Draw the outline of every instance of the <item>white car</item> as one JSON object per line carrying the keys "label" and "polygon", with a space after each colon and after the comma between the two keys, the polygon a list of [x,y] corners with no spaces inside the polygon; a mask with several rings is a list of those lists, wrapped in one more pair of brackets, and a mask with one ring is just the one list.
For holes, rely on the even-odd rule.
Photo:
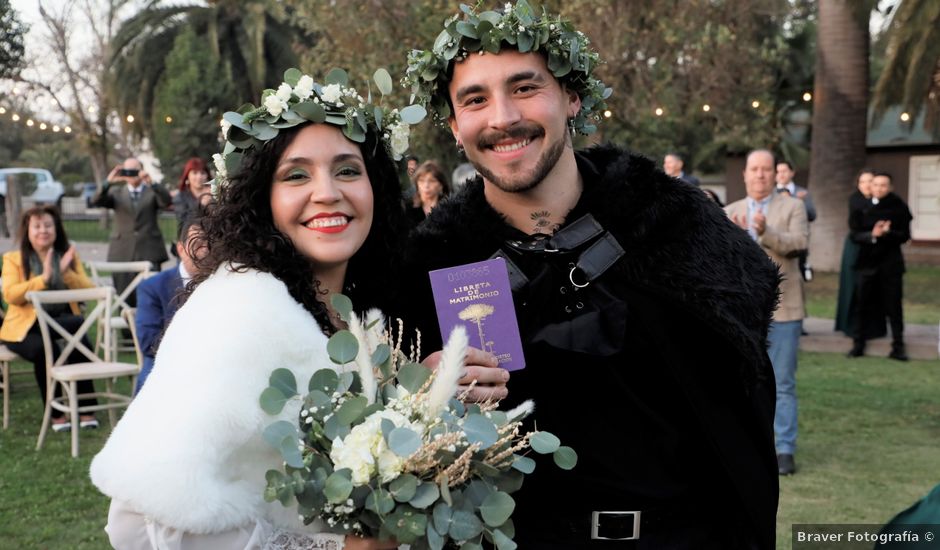
{"label": "white car", "polygon": [[0,196],[5,199],[7,192],[8,181],[17,180],[23,187],[21,195],[24,207],[39,204],[53,204],[61,207],[61,199],[65,193],[64,185],[56,180],[49,170],[38,168],[2,168],[0,172]]}

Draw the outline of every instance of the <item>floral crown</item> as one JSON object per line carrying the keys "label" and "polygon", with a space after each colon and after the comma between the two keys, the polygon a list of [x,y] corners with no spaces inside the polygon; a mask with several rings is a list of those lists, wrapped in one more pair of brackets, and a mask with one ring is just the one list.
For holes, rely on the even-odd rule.
{"label": "floral crown", "polygon": [[478,14],[474,8],[461,3],[460,8],[464,15],[456,14],[445,21],[445,28],[436,38],[432,51],[414,50],[408,55],[408,68],[401,84],[412,89],[412,101],[430,108],[436,120],[445,126],[451,111],[446,91],[453,62],[462,60],[472,53],[498,53],[505,43],[520,52],[540,52],[546,55],[548,68],[568,89],[577,93],[581,100],[581,110],[571,121],[572,129],[584,135],[594,133],[600,117],[595,113],[606,108],[605,101],[613,91],[591,74],[600,62],[598,53],[589,46],[590,40],[568,21],[549,14],[543,9],[542,17],[535,17],[533,9],[526,0],[518,0],[515,5],[506,2],[503,12],[487,11]]}
{"label": "floral crown", "polygon": [[[410,105],[400,110],[372,104],[371,86],[366,100],[348,85],[348,75],[343,69],[333,69],[325,76],[325,84],[321,85],[294,67],[284,72],[284,82],[276,89],[263,90],[260,106],[246,104],[236,112],[225,112],[221,121],[222,134],[226,141],[222,153],[213,155],[216,172],[213,188],[214,193],[239,167],[244,152],[276,137],[280,130],[309,122],[330,124],[340,127],[347,138],[356,143],[363,143],[370,126],[383,141],[390,155],[396,160],[400,160],[409,147],[409,126],[421,122],[427,113],[422,105]],[[392,92],[393,79],[385,69],[378,69],[372,77],[383,98]]]}

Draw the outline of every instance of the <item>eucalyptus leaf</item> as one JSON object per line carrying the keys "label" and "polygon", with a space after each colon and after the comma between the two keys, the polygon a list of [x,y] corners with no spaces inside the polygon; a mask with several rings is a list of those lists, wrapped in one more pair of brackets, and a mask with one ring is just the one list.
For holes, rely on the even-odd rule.
{"label": "eucalyptus leaf", "polygon": [[322,105],[319,104],[312,101],[306,101],[294,105],[291,110],[302,118],[311,122],[318,123],[323,123],[326,118],[326,113]]}
{"label": "eucalyptus leaf", "polygon": [[358,395],[354,397],[348,398],[336,409],[334,415],[339,423],[345,425],[353,424],[362,414],[367,405],[367,400],[365,396]]}
{"label": "eucalyptus leaf", "polygon": [[459,21],[456,26],[456,29],[458,33],[469,38],[479,38],[476,28],[473,24],[466,21]]}
{"label": "eucalyptus leaf", "polygon": [[382,108],[376,105],[373,110],[373,114],[375,122],[376,127],[379,131],[383,129],[382,125],[383,121],[384,112]]}
{"label": "eucalyptus leaf", "polygon": [[388,446],[395,454],[401,457],[408,457],[420,448],[421,442],[419,435],[412,430],[406,427],[397,427],[388,435]]}
{"label": "eucalyptus leaf", "polygon": [[429,521],[426,528],[426,535],[428,547],[431,550],[443,550],[445,542],[444,537],[435,529],[433,522]]}
{"label": "eucalyptus leaf", "polygon": [[413,104],[402,109],[399,114],[403,122],[412,125],[418,124],[420,122],[426,117],[427,112],[423,106],[417,104]]}
{"label": "eucalyptus leaf", "polygon": [[430,376],[432,372],[428,368],[416,363],[408,363],[401,368],[398,373],[397,378],[399,384],[410,392],[415,393],[423,386]]}
{"label": "eucalyptus leaf", "polygon": [[341,365],[353,361],[358,353],[359,345],[358,341],[354,335],[348,330],[340,330],[328,339],[327,346],[327,350],[331,360],[335,363]]}
{"label": "eucalyptus leaf", "polygon": [[331,394],[337,389],[339,378],[337,372],[330,368],[323,368],[318,370],[312,375],[308,384],[308,391],[318,390],[326,394]]}
{"label": "eucalyptus leaf", "polygon": [[385,363],[390,357],[391,352],[390,347],[386,344],[379,344],[376,348],[372,355],[371,360],[374,365],[381,365]]}
{"label": "eucalyptus leaf", "polygon": [[281,420],[268,425],[264,430],[262,434],[264,439],[273,447],[278,448],[285,437],[292,436],[299,439],[299,435],[295,424],[287,421]]}
{"label": "eucalyptus leaf", "polygon": [[441,495],[437,486],[437,485],[431,482],[423,482],[418,486],[414,495],[409,502],[410,505],[418,509],[424,509],[435,503]]}
{"label": "eucalyptus leaf", "polygon": [[432,518],[434,527],[437,532],[445,535],[448,533],[453,511],[450,505],[443,501],[439,501],[434,507],[432,513]]}
{"label": "eucalyptus leaf", "polygon": [[283,80],[292,87],[296,86],[302,74],[298,69],[294,68],[290,68],[285,71],[284,75]]}
{"label": "eucalyptus leaf", "polygon": [[536,464],[534,460],[528,457],[524,456],[516,455],[513,463],[512,467],[521,472],[525,474],[530,474],[535,470]]}
{"label": "eucalyptus leaf", "polygon": [[351,321],[351,314],[353,310],[353,304],[350,298],[343,294],[339,293],[333,293],[330,297],[330,304],[343,321],[347,322],[347,323]]}
{"label": "eucalyptus leaf", "polygon": [[465,418],[463,426],[468,442],[473,443],[479,443],[482,450],[490,447],[499,439],[499,435],[495,426],[491,420],[482,415],[476,414],[470,414]]}
{"label": "eucalyptus leaf", "polygon": [[516,550],[518,546],[513,540],[499,529],[495,529],[492,533],[493,542],[498,550]]}
{"label": "eucalyptus leaf", "polygon": [[448,535],[455,540],[468,540],[481,534],[483,530],[483,524],[477,516],[472,512],[458,509],[453,512],[448,530]]}
{"label": "eucalyptus leaf", "polygon": [[262,410],[271,415],[276,415],[280,413],[290,397],[285,396],[278,388],[268,386],[270,387],[263,390],[259,400]]}
{"label": "eucalyptus leaf", "polygon": [[291,435],[283,438],[279,445],[279,449],[283,459],[290,466],[296,468],[302,468],[304,465],[301,451],[299,449],[299,440],[296,435]]}
{"label": "eucalyptus leaf", "polygon": [[403,474],[389,483],[388,489],[392,496],[396,501],[406,503],[410,501],[415,495],[418,487],[419,481],[413,474]]}
{"label": "eucalyptus leaf", "polygon": [[393,510],[395,506],[395,501],[390,493],[384,489],[379,488],[368,495],[365,500],[365,507],[367,510],[371,510],[381,515],[387,514]]}
{"label": "eucalyptus leaf", "polygon": [[445,473],[439,483],[441,497],[446,504],[453,506],[453,502],[450,491],[448,486],[449,482],[448,476]]}
{"label": "eucalyptus leaf", "polygon": [[485,482],[479,479],[473,479],[467,486],[463,493],[464,497],[468,499],[472,503],[474,507],[479,507],[489,495],[496,491]]}
{"label": "eucalyptus leaf", "polygon": [[345,125],[347,121],[344,115],[326,114],[325,118],[325,122],[328,123],[339,126]]}
{"label": "eucalyptus leaf", "polygon": [[509,494],[497,491],[488,495],[479,508],[481,516],[488,526],[497,527],[503,524],[511,515],[515,507],[515,501]]}
{"label": "eucalyptus leaf", "polygon": [[229,111],[223,114],[223,119],[232,124],[232,126],[240,129],[246,131],[250,131],[250,125],[244,123],[243,118],[243,114]]}
{"label": "eucalyptus leaf", "polygon": [[517,46],[520,53],[525,53],[529,52],[532,48],[534,44],[534,38],[528,33],[520,33],[518,36],[518,42]]}
{"label": "eucalyptus leaf", "polygon": [[379,68],[373,75],[373,79],[382,95],[389,95],[393,89],[393,81],[387,70],[383,68]]}
{"label": "eucalyptus leaf", "polygon": [[351,121],[343,128],[343,132],[346,137],[352,141],[358,143],[363,143],[365,140],[365,131],[352,121]]}
{"label": "eucalyptus leaf", "polygon": [[348,84],[348,75],[345,70],[338,68],[332,68],[327,74],[324,79],[325,84],[339,84],[345,88]]}
{"label": "eucalyptus leaf", "polygon": [[269,385],[278,389],[286,396],[291,397],[297,395],[297,383],[296,378],[291,370],[284,368],[280,368],[273,370],[269,378]]}
{"label": "eucalyptus leaf", "polygon": [[499,490],[508,493],[513,493],[519,490],[522,486],[525,476],[522,472],[514,469],[509,469],[496,478],[496,485]]}
{"label": "eucalyptus leaf", "polygon": [[533,434],[530,440],[530,445],[532,449],[541,454],[547,454],[552,453],[560,447],[560,440],[550,432],[540,431]]}
{"label": "eucalyptus leaf", "polygon": [[349,496],[353,489],[353,485],[349,475],[349,470],[340,470],[333,473],[327,478],[324,489],[324,493],[328,500],[334,504],[343,503]]}
{"label": "eucalyptus leaf", "polygon": [[386,440],[386,444],[389,435],[396,427],[394,423],[390,419],[382,418],[380,425],[382,430],[383,436]]}
{"label": "eucalyptus leaf", "polygon": [[450,34],[447,30],[442,30],[436,38],[432,48],[433,52],[439,52],[443,50],[446,44],[450,42],[452,38]]}
{"label": "eucalyptus leaf", "polygon": [[258,120],[252,123],[250,134],[255,138],[261,141],[267,141],[272,139],[277,136],[278,130],[274,128],[267,122]]}
{"label": "eucalyptus leaf", "polygon": [[565,446],[560,446],[553,454],[554,461],[558,467],[564,470],[571,470],[577,465],[577,454],[571,447]]}

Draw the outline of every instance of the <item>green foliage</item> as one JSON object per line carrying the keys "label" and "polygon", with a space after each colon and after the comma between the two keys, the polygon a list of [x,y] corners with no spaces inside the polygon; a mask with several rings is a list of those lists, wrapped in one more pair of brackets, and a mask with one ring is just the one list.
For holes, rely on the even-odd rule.
{"label": "green foliage", "polygon": [[24,65],[24,38],[29,28],[19,20],[17,12],[11,6],[9,0],[0,0],[0,79],[15,78]]}
{"label": "green foliage", "polygon": [[872,101],[874,115],[872,123],[876,124],[890,106],[899,105],[915,119],[926,106],[925,126],[940,137],[940,3],[933,0],[903,0],[897,6],[882,41],[886,58],[874,90]]}
{"label": "green foliage", "polygon": [[221,63],[213,56],[204,36],[198,36],[192,27],[186,27],[176,36],[173,48],[165,58],[165,69],[156,87],[150,124],[155,152],[160,161],[168,181],[175,181],[180,177],[183,166],[189,157],[198,157],[206,161],[220,150],[219,139],[219,119],[224,106],[234,106],[238,100],[232,80],[231,67],[226,63]]}

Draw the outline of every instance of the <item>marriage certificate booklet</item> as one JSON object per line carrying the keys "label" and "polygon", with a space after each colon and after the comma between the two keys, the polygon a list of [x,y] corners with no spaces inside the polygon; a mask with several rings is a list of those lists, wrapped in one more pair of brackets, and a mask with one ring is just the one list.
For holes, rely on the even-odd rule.
{"label": "marriage certificate booklet", "polygon": [[502,257],[429,272],[442,339],[446,343],[454,326],[464,325],[468,334],[470,345],[496,355],[500,366],[510,371],[521,369],[525,366],[520,336],[513,303],[506,263]]}

